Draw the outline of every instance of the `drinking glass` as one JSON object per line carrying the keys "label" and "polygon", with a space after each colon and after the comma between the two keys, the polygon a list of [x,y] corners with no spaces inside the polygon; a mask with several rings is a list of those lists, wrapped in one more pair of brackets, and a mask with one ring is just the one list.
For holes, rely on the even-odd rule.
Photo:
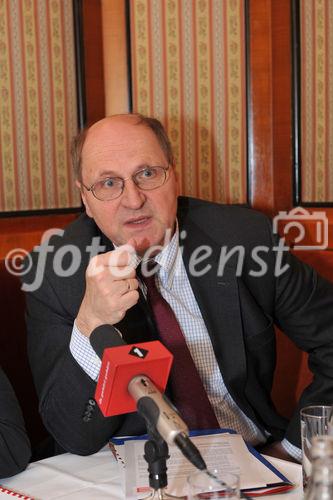
{"label": "drinking glass", "polygon": [[320,405],[314,405],[303,408],[300,412],[301,424],[302,457],[303,487],[305,489],[311,473],[311,455],[312,439],[314,436],[327,435],[329,427],[329,422],[332,412],[332,406]]}
{"label": "drinking glass", "polygon": [[239,479],[239,475],[228,473],[220,473],[216,470],[212,470],[210,475],[202,471],[191,474],[188,478],[188,500],[194,500],[205,499],[214,500],[223,498],[232,499],[240,499]]}

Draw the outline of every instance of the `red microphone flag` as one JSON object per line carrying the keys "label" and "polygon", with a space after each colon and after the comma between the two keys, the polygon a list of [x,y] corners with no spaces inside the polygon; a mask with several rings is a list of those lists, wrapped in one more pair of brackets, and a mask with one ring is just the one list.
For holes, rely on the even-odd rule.
{"label": "red microphone flag", "polygon": [[124,345],[108,348],[104,350],[101,369],[95,393],[95,399],[105,417],[118,415],[131,412],[136,411],[136,403],[128,391],[128,385],[132,378],[141,374],[148,376],[161,392],[164,392],[172,365],[173,355],[158,341],[147,342],[129,345]]}

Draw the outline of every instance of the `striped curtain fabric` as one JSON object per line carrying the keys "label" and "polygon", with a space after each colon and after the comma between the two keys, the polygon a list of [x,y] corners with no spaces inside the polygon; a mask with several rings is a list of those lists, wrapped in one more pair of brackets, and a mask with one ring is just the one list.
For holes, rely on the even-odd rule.
{"label": "striped curtain fabric", "polygon": [[180,186],[182,194],[222,202],[245,203],[247,198],[246,136],[245,39],[244,14],[244,0],[130,0],[130,11],[133,99],[134,111],[160,118],[166,127],[174,149]]}
{"label": "striped curtain fabric", "polygon": [[301,54],[301,188],[302,202],[333,202],[333,0],[300,0]]}
{"label": "striped curtain fabric", "polygon": [[62,208],[80,206],[80,198],[74,187],[74,182],[69,159],[69,142],[77,130],[77,110],[72,0],[0,0],[0,197],[0,211],[13,211]]}

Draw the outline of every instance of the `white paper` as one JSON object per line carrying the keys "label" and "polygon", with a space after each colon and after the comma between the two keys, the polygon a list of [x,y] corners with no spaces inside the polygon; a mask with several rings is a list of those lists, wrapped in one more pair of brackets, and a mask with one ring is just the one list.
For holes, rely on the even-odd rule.
{"label": "white paper", "polygon": [[[222,434],[196,436],[191,438],[199,449],[209,469],[214,469],[218,471],[217,475],[227,472],[235,473],[240,476],[240,489],[247,489],[257,487],[264,487],[268,484],[281,481],[276,474],[267,467],[249,452],[242,437],[236,434]],[[143,459],[145,440],[128,440],[124,445],[125,477],[126,498],[131,499],[142,498],[143,494],[149,490],[149,484],[147,468],[147,462]],[[174,495],[182,496],[187,494],[186,480],[188,476],[196,470],[183,456],[176,446],[169,446],[170,457],[167,461],[168,486],[167,492]]]}

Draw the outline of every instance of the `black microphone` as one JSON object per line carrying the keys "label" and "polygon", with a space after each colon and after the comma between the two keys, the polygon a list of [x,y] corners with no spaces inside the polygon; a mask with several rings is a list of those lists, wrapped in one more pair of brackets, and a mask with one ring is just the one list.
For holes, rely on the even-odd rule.
{"label": "black microphone", "polygon": [[[145,419],[148,428],[151,427],[157,430],[161,437],[169,444],[175,443],[187,459],[197,468],[205,471],[207,467],[198,449],[192,442],[189,437],[188,427],[181,418],[176,408],[156,386],[149,376],[154,375],[156,371],[156,367],[149,362],[142,359],[138,373],[133,376],[124,390],[127,390],[135,401],[138,413]],[[122,338],[120,333],[114,326],[105,324],[98,327],[94,330],[90,336],[90,343],[99,358],[103,360],[104,349],[122,347],[127,345]],[[146,345],[158,344],[161,345],[160,341],[155,341],[140,344],[140,346],[128,345],[129,349],[129,353],[136,350],[139,357],[141,348]],[[105,385],[105,381],[98,382]],[[118,414],[124,412],[120,410]],[[96,399],[99,404],[99,398]]]}
{"label": "black microphone", "polygon": [[94,329],[89,338],[90,343],[95,352],[102,361],[104,350],[107,348],[121,346],[125,344],[119,331],[113,326],[108,324],[103,324]]}

